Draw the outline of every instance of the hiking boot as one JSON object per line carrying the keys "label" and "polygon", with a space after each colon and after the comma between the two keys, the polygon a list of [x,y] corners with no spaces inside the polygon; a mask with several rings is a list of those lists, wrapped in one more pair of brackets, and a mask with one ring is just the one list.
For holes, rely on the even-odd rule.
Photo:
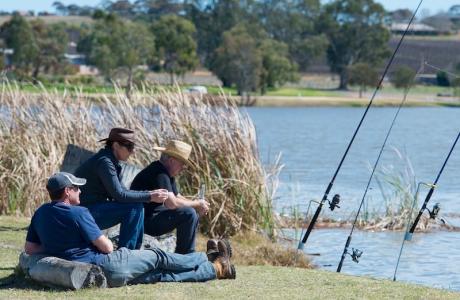
{"label": "hiking boot", "polygon": [[229,241],[225,239],[223,240],[210,239],[207,243],[207,248],[206,253],[209,261],[213,262],[220,256],[228,257],[231,258],[232,256],[232,248]]}
{"label": "hiking boot", "polygon": [[219,256],[221,256],[231,258],[232,256],[232,248],[230,244],[229,240],[225,239],[220,239],[217,244]]}
{"label": "hiking boot", "polygon": [[208,258],[208,261],[213,262],[217,259],[219,253],[218,246],[218,240],[214,239],[209,239],[207,242],[206,254]]}
{"label": "hiking boot", "polygon": [[213,263],[214,268],[216,272],[216,275],[217,279],[235,279],[236,277],[236,270],[233,264],[230,263],[229,257],[219,256]]}

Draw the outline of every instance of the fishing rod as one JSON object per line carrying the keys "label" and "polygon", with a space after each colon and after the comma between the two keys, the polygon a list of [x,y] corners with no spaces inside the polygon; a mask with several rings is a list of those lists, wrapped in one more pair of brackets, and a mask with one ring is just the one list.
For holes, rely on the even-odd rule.
{"label": "fishing rod", "polygon": [[[404,246],[406,241],[410,241],[419,221],[419,220],[425,209],[429,212],[430,219],[435,219],[438,213],[439,213],[440,207],[439,203],[436,203],[433,207],[431,211],[428,209],[426,207],[434,191],[437,186],[437,182],[439,179],[450,156],[458,141],[460,136],[460,131],[447,157],[446,158],[442,167],[438,174],[437,178],[433,184],[420,183],[419,184],[410,213],[409,214],[409,219],[407,225],[406,231],[402,242],[399,254],[393,277],[393,281],[396,281],[396,276]],[[412,214],[413,209],[417,201],[419,188],[420,188],[420,184],[423,184],[430,187],[430,189],[426,197],[423,205],[412,226],[409,231],[410,221],[410,217]]]}
{"label": "fishing rod", "polygon": [[416,15],[423,1],[424,0],[420,0],[420,1],[412,16],[395,49],[389,61],[386,66],[382,75],[364,112],[358,125],[348,145],[330,182],[327,187],[325,192],[312,218],[303,238],[299,242],[298,247],[299,251],[303,249],[313,229],[325,202],[328,201],[330,210],[333,211],[336,207],[339,208],[340,198],[339,194],[334,195],[333,200],[328,200],[328,196],[333,186],[335,180],[349,151],[362,124],[378,92],[381,88],[384,79],[389,70],[400,47],[415,18]]}
{"label": "fishing rod", "polygon": [[[359,263],[359,259],[364,252],[358,249],[352,248],[352,253],[348,252],[352,237],[359,215],[371,183],[375,172],[386,145],[388,139],[390,135],[398,117],[400,112],[406,101],[409,89],[405,90],[403,99],[399,105],[388,130],[383,143],[381,147],[377,158],[373,166],[372,171],[370,176],[365,190],[353,223],[352,228],[345,244],[344,248],[339,264],[337,268],[337,272],[341,271],[344,260],[347,254],[349,254],[354,262]],[[420,68],[413,79],[414,81],[417,76],[421,70]]]}
{"label": "fishing rod", "polygon": [[426,209],[429,213],[430,219],[435,219],[439,213],[440,207],[439,203],[436,203],[430,211],[427,207],[427,205],[431,198],[438,181],[457,143],[460,137],[460,132],[459,132],[440,170],[426,197],[424,202],[417,216],[416,217],[412,226],[405,236],[405,240],[410,241],[414,232],[423,213]]}

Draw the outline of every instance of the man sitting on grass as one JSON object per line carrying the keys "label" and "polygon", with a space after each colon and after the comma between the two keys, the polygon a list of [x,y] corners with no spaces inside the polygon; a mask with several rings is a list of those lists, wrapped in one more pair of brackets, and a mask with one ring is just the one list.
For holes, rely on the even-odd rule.
{"label": "man sitting on grass", "polygon": [[94,264],[101,267],[107,279],[109,286],[114,287],[130,284],[164,282],[201,282],[216,279],[234,279],[236,274],[235,268],[230,261],[231,249],[227,241],[217,240],[209,240],[207,254],[218,254],[207,257],[205,253],[197,252],[185,255],[166,252],[158,248],[146,250],[131,250],[123,247],[114,251],[112,243],[108,238],[103,235],[87,208],[79,206],[80,187],[86,183],[85,179],[76,177],[69,173],[59,172],[50,177],[46,187],[52,201],[39,207],[33,216],[27,234],[25,246],[25,252],[30,255],[39,253],[55,256],[63,259]]}

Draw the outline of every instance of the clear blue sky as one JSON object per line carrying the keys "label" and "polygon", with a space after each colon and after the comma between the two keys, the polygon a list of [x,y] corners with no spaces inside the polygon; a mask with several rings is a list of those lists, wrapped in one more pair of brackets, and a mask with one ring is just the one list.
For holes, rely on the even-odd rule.
{"label": "clear blue sky", "polygon": [[[0,0],[0,10],[9,11],[20,10],[49,11],[53,11],[52,4],[55,0]],[[441,10],[447,10],[451,5],[460,4],[460,0],[425,0],[422,6],[421,10],[428,9],[430,13],[435,13]],[[376,0],[384,5],[387,10],[394,10],[400,8],[408,8],[413,10],[420,0]],[[70,4],[75,3],[79,5],[89,5],[93,6],[99,4],[101,0],[61,0],[61,2],[67,5]]]}

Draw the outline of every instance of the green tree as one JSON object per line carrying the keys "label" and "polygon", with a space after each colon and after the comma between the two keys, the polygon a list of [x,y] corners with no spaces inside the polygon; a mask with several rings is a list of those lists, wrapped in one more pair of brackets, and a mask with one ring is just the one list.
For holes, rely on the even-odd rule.
{"label": "green tree", "polygon": [[324,35],[319,35],[315,26],[320,13],[320,0],[292,0],[288,1],[282,0],[266,0],[256,2],[256,13],[258,20],[261,20],[261,24],[271,38],[286,43],[289,47],[289,55],[298,65],[302,71],[306,71],[312,59],[318,56],[324,52],[327,46],[327,40]]}
{"label": "green tree", "polygon": [[39,73],[42,69],[46,72],[48,72],[52,69],[56,71],[65,63],[65,59],[64,55],[67,49],[68,40],[68,36],[65,30],[65,24],[60,24],[46,25],[42,20],[37,19],[30,22],[34,34],[34,38],[38,49],[38,53],[32,63],[33,69],[32,77],[36,82]]}
{"label": "green tree", "polygon": [[265,94],[267,89],[267,88],[279,86],[287,82],[292,82],[297,81],[299,77],[297,73],[297,65],[289,60],[289,50],[287,44],[271,39],[264,39],[259,47],[262,57],[262,69],[260,77],[260,86],[261,94]]}
{"label": "green tree", "polygon": [[336,0],[326,4],[320,17],[318,27],[328,37],[329,45],[327,51],[328,62],[332,71],[338,73],[340,77],[340,89],[346,89],[348,84],[348,67],[354,64],[361,63],[365,63],[375,66],[379,65],[390,54],[387,44],[390,36],[389,31],[384,27],[386,14],[381,4],[376,3],[372,0]]}
{"label": "green tree", "polygon": [[243,23],[236,26],[223,34],[223,43],[215,50],[215,57],[211,69],[222,81],[226,86],[236,85],[239,95],[246,95],[259,89],[263,95],[267,88],[283,84],[289,81],[294,81],[298,79],[297,69],[297,65],[289,59],[289,53],[288,46],[284,43],[269,38],[266,32],[260,27],[251,25],[247,23]]}
{"label": "green tree", "polygon": [[80,41],[78,46],[78,50],[86,54],[89,63],[97,67],[100,71],[109,80],[113,80],[116,72],[123,71],[127,72],[127,85],[126,92],[129,96],[133,85],[133,80],[134,72],[137,66],[147,64],[155,58],[155,48],[153,36],[146,26],[142,24],[123,20],[110,14],[101,16],[96,21],[92,29],[87,36]]}
{"label": "green tree", "polygon": [[140,18],[150,20],[156,20],[163,16],[172,14],[177,15],[183,15],[184,11],[184,6],[187,1],[167,0],[138,0],[134,2],[134,11],[141,13]]}
{"label": "green tree", "polygon": [[250,6],[252,1],[226,0],[200,1],[196,0],[187,6],[187,16],[195,25],[197,29],[198,52],[201,58],[207,67],[210,67],[213,63],[215,51],[222,43],[223,39],[223,33],[231,29],[238,24],[244,21],[248,21],[250,18],[251,7]]}
{"label": "green tree", "polygon": [[353,65],[348,68],[349,78],[349,84],[359,87],[359,98],[362,98],[363,91],[366,91],[367,87],[373,86],[377,86],[379,80],[377,71],[373,67],[368,64],[364,63],[358,63]]}
{"label": "green tree", "polygon": [[416,72],[411,68],[407,66],[399,66],[401,67],[397,68],[390,78],[390,81],[396,88],[405,90],[404,91],[405,96],[406,95],[408,91],[415,83],[415,78]]}
{"label": "green tree", "polygon": [[[239,95],[249,95],[250,91],[255,91],[259,85],[260,76],[262,72],[262,57],[256,39],[251,36],[245,26],[241,24],[228,31],[223,34],[223,40],[221,45],[215,50],[215,60],[213,61],[212,70],[221,80],[229,85],[235,84],[238,91]],[[250,102],[248,97],[246,102]]]}
{"label": "green tree", "polygon": [[447,87],[451,86],[450,85],[450,81],[448,75],[445,71],[438,71],[436,75],[437,82],[438,86]]}
{"label": "green tree", "polygon": [[[460,78],[459,76],[455,76],[450,82],[450,85],[453,87],[454,91],[454,96],[459,97],[460,95]],[[460,62],[455,64],[455,71],[458,75],[460,73]]]}
{"label": "green tree", "polygon": [[155,37],[155,43],[160,63],[161,68],[170,74],[171,84],[174,84],[174,75],[182,75],[189,71],[194,70],[199,63],[196,51],[197,45],[194,39],[194,35],[196,31],[195,26],[189,21],[181,17],[174,15],[166,15],[168,16],[163,16],[151,27]]}
{"label": "green tree", "polygon": [[7,47],[13,49],[13,53],[11,57],[11,62],[15,69],[20,72],[28,73],[39,52],[39,49],[34,36],[34,33],[30,24],[23,17],[18,14],[14,14],[10,20],[2,25],[1,30],[1,35],[4,40]]}

